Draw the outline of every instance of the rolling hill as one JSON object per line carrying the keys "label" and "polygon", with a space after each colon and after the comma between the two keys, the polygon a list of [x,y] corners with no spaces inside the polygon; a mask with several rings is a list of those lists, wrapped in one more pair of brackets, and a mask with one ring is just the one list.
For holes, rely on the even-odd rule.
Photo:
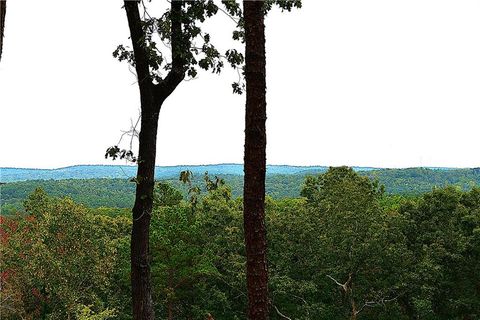
{"label": "rolling hill", "polygon": [[[1,168],[1,202],[4,209],[8,207],[20,208],[23,201],[35,188],[40,187],[53,196],[68,196],[79,202],[92,207],[99,207],[103,206],[127,208],[133,205],[135,184],[129,181],[135,174],[135,166],[75,166],[50,170],[38,169]],[[435,187],[441,187],[452,185],[465,190],[480,186],[480,168],[472,169],[431,168],[381,169],[357,167],[356,170],[361,174],[378,181],[384,186],[387,194],[416,195],[429,191]],[[238,164],[222,164],[218,165],[190,166],[157,167],[157,179],[166,181],[185,192],[187,188],[178,181],[179,172],[185,170],[193,171],[195,184],[202,186],[204,173],[208,171],[211,176],[218,176],[224,179],[231,188],[233,196],[241,196],[243,185],[243,166]],[[291,166],[281,166],[269,165],[266,186],[267,194],[273,198],[298,197],[304,180],[307,175],[315,175],[325,171],[328,167],[318,166],[309,167]]]}

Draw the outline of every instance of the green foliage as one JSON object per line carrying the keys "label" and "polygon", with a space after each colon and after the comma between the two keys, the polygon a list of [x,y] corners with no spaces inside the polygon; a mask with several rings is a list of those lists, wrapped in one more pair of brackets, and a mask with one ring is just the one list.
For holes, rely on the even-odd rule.
{"label": "green foliage", "polygon": [[154,206],[159,207],[163,207],[165,206],[169,207],[174,206],[179,204],[183,198],[182,193],[178,190],[172,187],[170,184],[162,182],[157,182],[155,186],[154,195]]}
{"label": "green foliage", "polygon": [[[8,215],[21,209],[23,200],[37,187],[44,189],[48,194],[59,197],[68,196],[78,202],[90,207],[105,207],[132,208],[134,200],[135,184],[125,179],[87,179],[47,180],[12,182],[2,185],[2,213]],[[385,196],[380,201],[386,205],[388,203],[393,209],[397,209],[405,197],[413,198],[423,193],[431,191],[433,187],[443,187],[447,185],[454,185],[464,190],[469,190],[473,187],[480,186],[480,174],[473,169],[450,170],[412,169],[379,170],[359,171],[360,175],[378,180],[379,184],[385,186]],[[300,172],[295,171],[290,167],[272,167],[273,172],[297,172],[293,174],[268,174],[266,184],[267,195],[277,199],[298,197],[303,189],[306,193],[306,187],[310,182],[315,186],[317,178],[309,175],[314,171],[301,172],[301,168],[296,168]],[[203,191],[198,186],[203,184],[204,177],[202,169],[208,168],[218,172],[238,172],[237,167],[230,165],[203,167],[196,167],[195,172],[192,171],[191,185],[198,188],[197,193]],[[178,171],[184,167],[176,167],[170,171],[158,175],[160,181],[168,183],[180,191],[185,196],[189,190],[188,186],[178,179]],[[232,197],[240,197],[243,192],[243,176],[239,174],[214,174],[231,187]],[[109,173],[101,171],[102,176]]]}
{"label": "green foliage", "polygon": [[[244,305],[239,305],[231,312],[233,299],[232,294],[239,295],[232,288],[225,276],[226,271],[236,275],[242,274],[244,262],[238,244],[242,242],[241,230],[237,226],[241,221],[241,212],[235,201],[229,197],[229,189],[218,180],[213,181],[205,174],[205,185],[208,193],[200,199],[190,197],[188,202],[179,202],[166,206],[157,201],[152,218],[151,229],[152,270],[156,305],[156,314],[164,319],[170,314],[173,318],[192,319],[205,319],[209,313],[215,315],[215,319],[235,319],[237,313]],[[228,241],[229,235],[235,230],[235,241]],[[239,277],[236,284],[243,284],[243,278]],[[181,176],[188,182],[186,173]],[[197,187],[190,185],[191,189]]]}
{"label": "green foliage", "polygon": [[15,213],[16,210],[22,209],[22,204],[25,198],[37,188],[41,188],[51,196],[60,197],[68,196],[77,202],[93,208],[103,207],[132,208],[134,200],[135,184],[125,179],[73,179],[69,180],[55,180],[33,181],[25,181],[12,183],[8,183],[2,186],[2,213],[6,204],[12,208],[4,214]]}
{"label": "green foliage", "polygon": [[76,314],[76,318],[79,320],[102,320],[111,319],[115,317],[116,313],[114,310],[106,309],[102,311],[97,313],[91,310],[92,306],[88,306],[82,305],[78,307]]}
{"label": "green foliage", "polygon": [[405,298],[405,303],[409,308],[410,313],[424,319],[472,319],[480,317],[480,292],[478,288],[480,281],[480,256],[478,232],[480,225],[480,190],[476,188],[466,194],[455,188],[450,187],[443,189],[437,189],[430,193],[426,194],[416,203],[407,203],[401,206],[400,212],[410,222],[404,230],[408,245],[415,254],[417,262],[415,266],[416,270],[411,275],[411,287]]}
{"label": "green foliage", "polygon": [[441,188],[452,185],[457,186],[463,190],[469,190],[476,186],[480,186],[480,171],[477,169],[443,169],[413,168],[407,169],[381,169],[364,171],[363,175],[378,181],[385,186],[386,192],[393,194],[405,194],[412,195],[430,192],[434,186]]}
{"label": "green foliage", "polygon": [[[200,69],[219,74],[227,61],[234,70],[241,70],[244,62],[244,57],[242,53],[232,48],[222,55],[212,42],[210,34],[201,29],[206,20],[216,15],[219,11],[219,6],[212,0],[199,0],[183,2],[179,18],[174,16],[174,12],[166,8],[162,15],[157,17],[149,13],[148,4],[140,3],[143,7],[142,24],[144,35],[143,41],[151,78],[156,84],[165,81],[163,73],[172,70],[172,64],[158,45],[156,44],[160,42],[172,41],[172,22],[174,18],[182,22],[181,35],[177,35],[180,42],[175,52],[171,52],[172,57],[181,57],[183,71],[190,78],[196,78]],[[132,48],[120,44],[112,54],[120,61],[127,61],[130,65],[135,66],[135,58]],[[124,158],[128,158],[127,150],[121,150],[117,146],[107,149],[106,157],[115,158],[123,153]],[[244,86],[241,79],[234,85],[239,88],[235,93],[242,93]],[[232,6],[225,1],[225,8],[230,11]],[[242,27],[239,22],[231,28]],[[240,13],[240,11],[234,10],[231,12]]]}
{"label": "green foliage", "polygon": [[38,189],[25,201],[26,216],[15,218],[7,232],[8,236],[6,243],[2,248],[2,261],[1,270],[11,275],[12,280],[20,287],[18,291],[20,297],[14,306],[18,313],[30,317],[54,319],[64,319],[75,315],[80,305],[91,305],[94,310],[103,309],[101,298],[109,295],[113,285],[110,280],[117,264],[117,242],[124,237],[129,228],[129,221],[121,217],[114,218],[98,215],[84,207],[76,204],[71,199],[59,199],[49,198],[42,190]]}
{"label": "green foliage", "polygon": [[[168,61],[164,52],[157,46],[158,42],[172,41],[173,37],[172,30],[172,21],[178,20],[182,22],[181,35],[177,35],[179,43],[177,47],[172,49],[171,56],[181,58],[183,71],[189,78],[195,78],[200,70],[210,71],[217,74],[222,71],[226,63],[239,73],[239,80],[232,83],[233,93],[242,94],[245,90],[245,84],[242,77],[245,59],[243,53],[233,48],[227,50],[223,55],[212,42],[212,36],[202,29],[206,20],[221,12],[227,15],[234,23],[232,27],[232,39],[244,42],[244,30],[243,13],[241,9],[241,3],[234,0],[224,0],[219,4],[212,0],[198,0],[196,1],[183,1],[178,18],[173,10],[166,9],[162,15],[158,17],[150,14],[146,4],[141,2],[143,14],[141,18],[144,36],[142,42],[145,51],[151,78],[156,83],[161,83],[167,79],[162,73],[172,71],[172,63]],[[301,8],[301,0],[288,1],[270,0],[265,2],[265,15],[276,5],[284,11],[289,11],[293,8]],[[132,49],[127,46],[119,45],[112,54],[120,61],[127,61],[130,65],[135,66],[135,57]],[[115,158],[119,156],[127,159],[133,155],[128,155],[128,150],[121,150],[116,146],[107,149],[106,157]]]}
{"label": "green foliage", "polygon": [[165,319],[168,313],[174,312],[177,318],[200,318],[206,315],[199,312],[204,304],[198,299],[199,294],[207,279],[215,276],[217,271],[213,264],[214,258],[213,252],[208,249],[203,233],[201,220],[191,209],[189,205],[181,204],[170,207],[158,207],[153,213],[151,229],[151,249],[153,258],[152,269],[155,297],[157,305],[157,314]]}
{"label": "green foliage", "polygon": [[[284,319],[280,313],[292,319],[372,319],[475,319],[480,317],[480,263],[480,188],[464,191],[456,187],[436,189],[419,197],[409,197],[385,194],[377,183],[345,167],[329,169],[326,173],[305,179],[301,198],[266,199],[271,306],[271,320]],[[31,318],[40,319],[130,319],[130,212],[126,209],[101,207],[92,210],[67,199],[53,198],[36,189],[25,202],[23,214],[0,218],[0,268],[2,295],[10,298],[0,305],[3,319]],[[209,314],[218,320],[244,319],[246,315],[245,258],[243,237],[242,202],[220,178],[211,179],[208,175],[188,175],[187,185],[177,180],[156,185],[151,230],[152,274],[156,315],[161,318],[205,320]],[[195,189],[197,197],[188,196],[189,189]]]}
{"label": "green foliage", "polygon": [[301,319],[341,319],[360,315],[365,318],[378,319],[389,316],[395,318],[399,317],[396,305],[391,303],[383,305],[385,301],[395,300],[402,292],[403,271],[411,260],[398,227],[402,224],[402,219],[395,215],[386,214],[379,205],[383,192],[378,186],[367,178],[360,176],[350,168],[341,167],[331,169],[320,177],[306,179],[302,193],[306,198],[306,204],[296,204],[301,208],[292,208],[285,223],[292,221],[287,232],[273,229],[274,234],[284,233],[279,244],[272,239],[274,245],[285,247],[275,252],[285,254],[279,266],[275,266],[272,271],[274,284],[280,288],[281,295],[277,299],[290,308],[284,307],[283,312],[288,314],[297,313]]}

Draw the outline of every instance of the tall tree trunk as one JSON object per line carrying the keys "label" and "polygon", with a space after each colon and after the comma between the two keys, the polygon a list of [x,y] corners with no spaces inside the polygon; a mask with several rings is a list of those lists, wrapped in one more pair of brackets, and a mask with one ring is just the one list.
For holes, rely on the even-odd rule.
{"label": "tall tree trunk", "polygon": [[156,154],[156,142],[159,113],[153,94],[153,87],[150,78],[148,63],[143,45],[143,32],[137,1],[124,1],[134,50],[141,104],[141,127],[139,137],[139,146],[136,194],[132,215],[133,221],[131,239],[131,278],[132,296],[133,318],[137,320],[151,320],[155,319],[152,296],[150,266],[149,231],[153,202],[154,179]]}
{"label": "tall tree trunk", "polygon": [[137,182],[135,203],[132,211],[133,215],[133,220],[131,240],[131,278],[133,305],[133,314],[135,320],[154,319],[154,315],[151,284],[149,240],[149,231],[153,202],[154,176],[156,153],[156,139],[159,113],[142,112],[139,152],[138,161]]}
{"label": "tall tree trunk", "polygon": [[3,49],[3,41],[5,25],[6,5],[6,0],[0,0],[0,60],[1,60]]}
{"label": "tall tree trunk", "polygon": [[264,1],[245,0],[243,3],[244,11],[246,50],[245,49],[246,67],[245,73],[246,81],[246,109],[245,128],[244,181],[244,227],[247,262],[248,317],[251,320],[263,320],[268,319],[269,300],[268,295],[268,275],[266,255],[267,249],[265,219],[265,185],[266,163],[266,73],[265,38],[264,13]]}
{"label": "tall tree trunk", "polygon": [[133,320],[151,320],[155,319],[152,297],[149,240],[149,232],[153,201],[154,180],[156,156],[156,144],[159,115],[162,104],[184,78],[185,62],[182,56],[182,30],[181,25],[182,1],[171,1],[171,24],[172,68],[162,83],[154,84],[150,73],[148,56],[145,47],[145,34],[143,28],[138,6],[139,0],[124,0],[124,6],[126,11],[133,47],[141,104],[141,128],[139,136],[139,146],[137,180],[135,203],[132,212],[133,219],[131,239],[131,276]]}

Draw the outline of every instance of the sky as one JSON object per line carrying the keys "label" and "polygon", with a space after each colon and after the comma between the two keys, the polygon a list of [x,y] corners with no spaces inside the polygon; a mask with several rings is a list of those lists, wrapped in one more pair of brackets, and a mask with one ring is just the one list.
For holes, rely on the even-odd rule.
{"label": "sky", "polygon": [[[480,167],[480,0],[304,0],[303,8],[290,13],[273,12],[266,18],[267,36],[268,136],[267,159],[268,164],[398,167],[431,166],[454,167]],[[121,135],[138,116],[139,104],[138,87],[126,64],[115,60],[111,54],[118,44],[129,44],[127,22],[121,1],[9,0],[6,24],[3,58],[0,64],[0,167],[55,168],[79,164],[123,164],[104,159],[105,148],[117,143]],[[201,72],[198,79],[182,83],[163,105],[160,117],[157,156],[157,165],[236,163],[243,162],[244,96],[232,95],[230,84],[237,74],[227,69],[221,76]],[[208,25],[213,40],[223,51],[234,45],[230,33],[233,23],[220,15]]]}

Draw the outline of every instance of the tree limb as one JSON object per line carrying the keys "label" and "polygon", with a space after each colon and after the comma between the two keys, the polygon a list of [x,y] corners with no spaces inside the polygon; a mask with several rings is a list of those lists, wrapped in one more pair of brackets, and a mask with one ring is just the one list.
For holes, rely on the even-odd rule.
{"label": "tree limb", "polygon": [[396,297],[388,299],[383,297],[381,298],[377,301],[366,301],[361,308],[356,311],[355,314],[356,315],[360,313],[364,308],[369,307],[384,306],[386,302],[390,302],[395,300],[400,296],[396,296]]}
{"label": "tree limb", "polygon": [[[135,59],[135,65],[140,93],[141,99],[144,100],[153,98],[152,93],[152,79],[149,70],[149,65],[147,53],[145,49],[145,34],[142,27],[142,21],[140,15],[138,6],[139,2],[138,0],[124,0],[124,6],[126,11],[131,37]],[[142,111],[146,108],[153,105],[151,101],[142,101],[141,105]]]}
{"label": "tree limb", "polygon": [[284,319],[291,320],[293,320],[280,312],[276,305],[272,304],[278,315]]}
{"label": "tree limb", "polygon": [[334,278],[332,276],[328,275],[326,276],[329,278],[333,281],[344,290],[345,293],[347,293],[349,289],[349,286],[351,282],[352,278],[352,273],[349,273],[349,277],[347,281],[343,284],[338,281]]}
{"label": "tree limb", "polygon": [[163,81],[155,85],[155,94],[158,99],[165,100],[176,88],[183,80],[185,76],[185,68],[186,60],[184,56],[184,47],[186,46],[182,30],[182,7],[184,2],[180,0],[171,0],[171,37],[172,59],[172,65],[171,69]]}

